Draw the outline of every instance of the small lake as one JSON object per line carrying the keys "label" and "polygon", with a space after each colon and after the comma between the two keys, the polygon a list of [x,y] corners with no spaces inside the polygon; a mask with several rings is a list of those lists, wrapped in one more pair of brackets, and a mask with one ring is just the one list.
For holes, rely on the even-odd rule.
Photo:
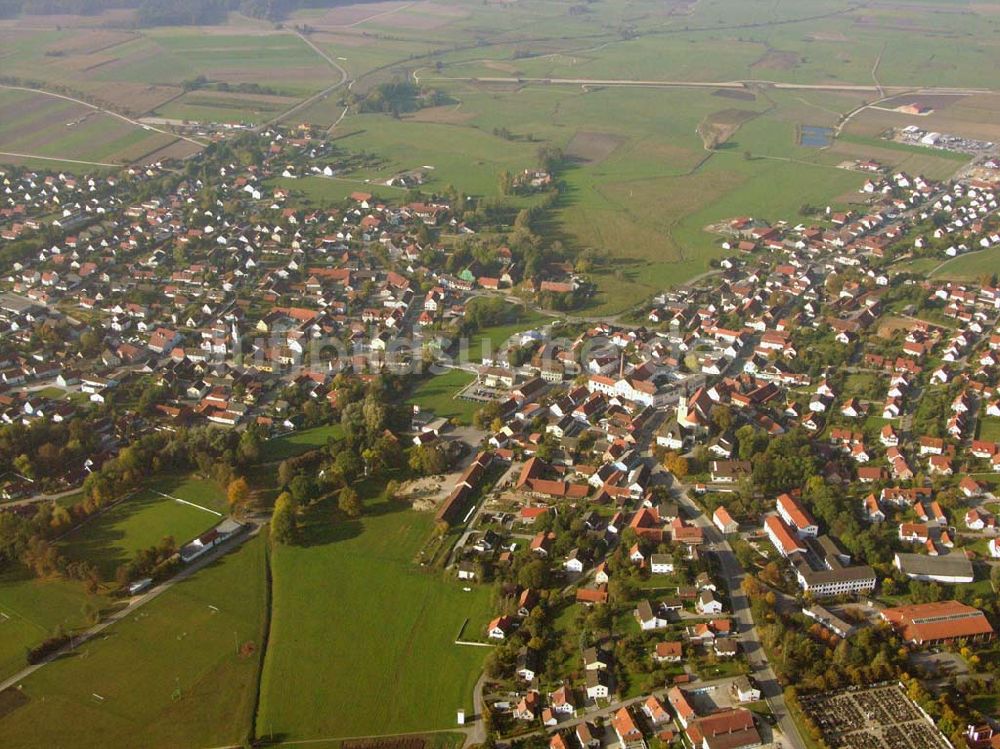
{"label": "small lake", "polygon": [[801,126],[800,131],[800,144],[805,147],[818,148],[825,148],[832,144],[834,132],[832,128],[815,126]]}

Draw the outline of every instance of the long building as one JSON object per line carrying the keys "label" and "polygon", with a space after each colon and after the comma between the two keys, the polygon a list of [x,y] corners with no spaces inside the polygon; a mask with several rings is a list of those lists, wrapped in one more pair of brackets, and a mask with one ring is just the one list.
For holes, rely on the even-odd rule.
{"label": "long building", "polygon": [[978,640],[990,640],[994,635],[994,630],[981,610],[953,600],[895,607],[883,610],[880,614],[881,618],[891,624],[910,644],[923,645],[946,643],[961,639]]}
{"label": "long building", "polygon": [[876,585],[877,577],[873,568],[867,565],[852,565],[850,556],[843,552],[831,538],[825,535],[814,539],[808,539],[810,548],[807,554],[796,554],[789,558],[794,568],[800,587],[815,597],[828,597],[846,594],[860,595],[873,591]]}
{"label": "long building", "polygon": [[910,578],[923,581],[930,581],[950,584],[971,583],[974,579],[974,571],[971,563],[961,551],[941,556],[933,556],[909,553],[896,553],[894,557],[894,566]]}

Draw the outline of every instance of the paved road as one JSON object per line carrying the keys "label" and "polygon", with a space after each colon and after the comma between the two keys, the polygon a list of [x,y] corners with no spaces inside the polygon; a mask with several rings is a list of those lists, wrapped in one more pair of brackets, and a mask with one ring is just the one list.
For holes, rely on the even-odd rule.
{"label": "paved road", "polygon": [[[263,130],[305,109],[314,103],[324,98],[348,82],[348,72],[335,60],[320,48],[307,36],[297,31],[297,36],[328,63],[340,73],[340,79],[330,86],[296,104],[254,129],[258,131]],[[345,112],[337,122],[347,113],[345,108]]]}
{"label": "paved road", "polygon": [[703,88],[743,90],[754,87],[781,90],[822,91],[860,93],[868,93],[880,95],[908,93],[937,94],[964,94],[971,95],[995,93],[989,89],[952,87],[883,86],[871,84],[821,84],[792,83],[755,79],[720,81],[696,81],[674,80],[635,79],[555,78],[506,76],[502,77],[460,77],[436,76],[422,79],[428,81],[454,81],[480,83],[566,85],[581,86],[660,88]]}
{"label": "paved road", "polygon": [[747,598],[741,589],[745,573],[728,543],[689,495],[683,484],[673,481],[672,490],[680,504],[684,506],[694,518],[692,522],[703,529],[708,548],[716,553],[729,593],[732,610],[732,617],[736,622],[742,648],[751,666],[752,673],[769,705],[785,740],[792,749],[805,749],[805,744],[784,702],[782,688],[768,662],[758,635]]}
{"label": "paved road", "polygon": [[39,669],[91,639],[109,627],[125,618],[142,606],[158,597],[176,584],[215,561],[244,542],[257,535],[261,526],[255,524],[247,531],[241,532],[236,536],[227,540],[182,569],[178,574],[137,597],[133,597],[126,606],[112,614],[107,618],[80,634],[75,636],[69,644],[52,653],[40,662],[27,667],[0,683],[0,692],[18,685],[26,678]]}
{"label": "paved road", "polygon": [[9,152],[4,152],[0,151],[0,156],[20,158],[25,158],[65,163],[77,164],[91,166],[113,167],[117,168],[122,166],[121,164],[104,162],[100,162],[44,156],[36,154]]}

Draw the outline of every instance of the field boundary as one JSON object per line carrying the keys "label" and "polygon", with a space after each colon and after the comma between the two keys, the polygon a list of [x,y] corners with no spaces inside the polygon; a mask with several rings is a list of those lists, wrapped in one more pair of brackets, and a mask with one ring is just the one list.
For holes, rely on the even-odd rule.
{"label": "field boundary", "polygon": [[474,641],[463,640],[462,637],[467,626],[470,620],[467,616],[463,622],[458,632],[454,641],[454,644],[458,645],[491,648],[495,646],[490,643],[485,643]]}
{"label": "field boundary", "polygon": [[212,514],[218,517],[223,517],[223,513],[187,500],[182,499],[177,497],[154,490],[150,490],[155,494],[159,496],[173,500],[179,503],[185,504]]}

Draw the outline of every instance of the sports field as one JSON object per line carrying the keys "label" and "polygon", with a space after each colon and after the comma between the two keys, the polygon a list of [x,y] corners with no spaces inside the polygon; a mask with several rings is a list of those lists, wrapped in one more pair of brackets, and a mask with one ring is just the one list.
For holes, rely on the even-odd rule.
{"label": "sports field", "polygon": [[482,407],[482,403],[454,398],[455,394],[474,380],[476,376],[459,368],[441,374],[431,375],[419,382],[411,394],[409,401],[424,410],[433,412],[436,416],[449,419],[456,418],[466,424],[470,423],[474,413]]}
{"label": "sports field", "polygon": [[377,501],[367,503],[365,515],[359,521],[331,520],[333,512],[329,502],[318,505],[299,545],[276,549],[273,560],[273,601],[271,635],[262,680],[258,736],[279,736],[285,740],[328,738],[431,730],[453,727],[456,708],[471,709],[472,690],[487,650],[452,644],[466,617],[482,622],[488,611],[489,590],[477,587],[467,593],[456,583],[415,567],[412,559],[432,528],[432,515]]}
{"label": "sports field", "polygon": [[260,536],[172,588],[73,653],[50,664],[24,680],[22,691],[10,690],[0,695],[0,732],[5,746],[45,749],[58,746],[89,747],[125,746],[140,747],[200,747],[241,744],[250,728],[261,644],[265,601],[265,543]]}
{"label": "sports field", "polygon": [[137,551],[156,545],[165,537],[171,536],[179,547],[215,525],[222,519],[217,508],[220,504],[217,498],[207,510],[160,496],[157,491],[198,504],[216,497],[224,501],[222,493],[209,482],[168,480],[157,484],[159,489],[145,489],[75,529],[61,540],[62,553],[70,560],[84,560],[95,564],[105,579],[111,579],[118,566],[129,561]]}

